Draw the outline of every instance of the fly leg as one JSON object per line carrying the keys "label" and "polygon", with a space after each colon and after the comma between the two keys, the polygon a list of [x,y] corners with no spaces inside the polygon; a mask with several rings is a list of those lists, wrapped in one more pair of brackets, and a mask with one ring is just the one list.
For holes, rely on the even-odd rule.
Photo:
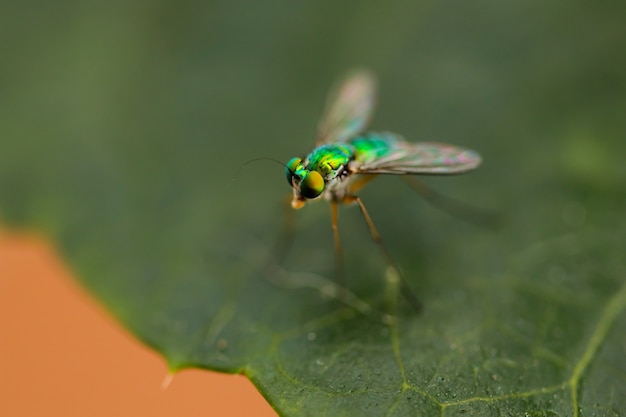
{"label": "fly leg", "polygon": [[[339,204],[345,202],[333,199],[330,201],[331,209],[331,221],[334,239],[336,278],[336,282],[342,287],[346,287],[346,279],[344,265],[344,258],[340,235],[338,228],[338,208]],[[375,175],[361,175],[351,185],[349,190],[352,194],[364,186],[377,176]]]}
{"label": "fly leg", "polygon": [[406,279],[399,268],[384,244],[380,235],[374,223],[360,198],[354,195],[344,197],[344,202],[348,203],[355,202],[359,205],[360,210],[364,217],[370,231],[372,238],[383,254],[384,258],[394,275],[399,281],[401,292],[406,300],[415,311],[420,311],[422,308],[422,304],[410,288]]}
{"label": "fly leg", "polygon": [[330,203],[331,207],[331,220],[334,239],[334,243],[336,276],[336,281],[340,286],[345,288],[346,280],[345,275],[343,253],[340,236],[338,228],[338,203],[332,199]]}
{"label": "fly leg", "polygon": [[[291,197],[285,200],[285,219],[283,228],[273,248],[272,256],[268,259],[265,270],[265,278],[268,282],[281,288],[311,288],[319,292],[323,297],[335,299],[361,313],[378,321],[385,319],[368,304],[349,291],[345,286],[327,279],[318,274],[308,273],[290,273],[283,269],[282,265],[294,241],[296,228],[294,211],[291,204]],[[343,263],[340,236],[337,228],[338,210],[338,202],[331,202],[332,209],[333,229],[335,236],[335,248],[337,255],[337,267],[338,279],[343,279]]]}

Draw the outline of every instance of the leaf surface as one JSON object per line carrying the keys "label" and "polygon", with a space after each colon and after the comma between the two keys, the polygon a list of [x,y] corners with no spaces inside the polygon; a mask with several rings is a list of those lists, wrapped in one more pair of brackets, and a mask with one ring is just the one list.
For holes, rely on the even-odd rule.
{"label": "leaf surface", "polygon": [[[601,2],[563,8],[522,3],[445,6],[402,1],[384,6],[359,4],[314,3],[307,9],[281,0],[272,8],[240,2],[149,6],[142,3],[105,6],[67,1],[27,11],[39,22],[33,32],[24,32],[25,5],[5,6],[0,34],[17,42],[5,55],[0,106],[0,213],[6,225],[36,229],[54,240],[83,283],[141,340],[160,352],[174,370],[191,367],[246,373],[282,416],[455,416],[459,415],[618,416],[626,411],[626,296],[624,248],[626,244],[625,95],[623,11]],[[395,178],[378,178],[361,195],[390,250],[425,306],[423,313],[413,313],[386,275],[385,266],[356,207],[341,208],[340,227],[345,250],[347,293],[336,292],[332,230],[324,201],[296,213],[297,237],[281,267],[267,267],[287,215],[280,202],[289,191],[280,164],[248,160],[266,156],[284,161],[311,150],[327,87],[353,65],[372,67],[380,77],[380,101],[372,128],[396,131],[412,141],[444,141],[478,150],[485,162],[476,173],[461,177],[428,179],[428,184],[457,200],[500,212],[505,220],[497,231],[471,225],[433,209]]]}

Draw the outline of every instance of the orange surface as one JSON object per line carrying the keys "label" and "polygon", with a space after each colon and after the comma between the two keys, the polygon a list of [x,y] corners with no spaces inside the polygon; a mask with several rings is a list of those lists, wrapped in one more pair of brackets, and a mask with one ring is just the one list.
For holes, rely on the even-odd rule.
{"label": "orange surface", "polygon": [[71,277],[69,272],[50,247],[36,237],[0,235],[0,416],[92,417],[105,416],[248,416],[263,417],[277,415],[245,377],[189,369],[176,374],[166,390],[159,388],[167,374],[165,362],[154,352],[143,346],[122,329]]}

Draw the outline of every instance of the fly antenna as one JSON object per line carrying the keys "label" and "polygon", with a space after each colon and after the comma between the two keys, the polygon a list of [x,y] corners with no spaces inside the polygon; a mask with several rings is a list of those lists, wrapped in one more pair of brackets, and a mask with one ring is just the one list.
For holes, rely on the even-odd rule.
{"label": "fly antenna", "polygon": [[245,167],[254,162],[263,161],[271,161],[277,163],[282,166],[291,171],[284,163],[274,158],[268,157],[257,157],[259,158],[254,158],[249,160],[242,164],[236,174],[233,176],[232,181],[235,181],[239,176]]}

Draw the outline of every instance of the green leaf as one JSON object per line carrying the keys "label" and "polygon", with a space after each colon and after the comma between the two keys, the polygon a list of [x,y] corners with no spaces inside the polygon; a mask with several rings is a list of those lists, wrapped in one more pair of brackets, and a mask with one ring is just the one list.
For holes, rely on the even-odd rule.
{"label": "green leaf", "polygon": [[[282,416],[451,416],[462,415],[597,416],[624,415],[626,392],[626,260],[626,173],[624,169],[626,92],[624,9],[609,3],[555,5],[523,3],[424,4],[408,1],[387,3],[275,2],[271,6],[245,2],[89,4],[69,1],[3,6],[0,36],[13,41],[3,55],[0,109],[0,213],[5,224],[38,230],[53,239],[85,285],[140,339],[161,353],[174,371],[190,366],[246,374]],[[399,132],[412,141],[439,140],[480,150],[485,163],[474,175],[427,179],[430,185],[460,201],[502,213],[505,220],[497,231],[466,224],[428,206],[396,178],[378,178],[361,195],[387,246],[425,306],[422,314],[412,311],[394,284],[357,208],[342,206],[339,225],[345,252],[347,292],[336,291],[332,232],[325,202],[310,205],[296,214],[297,238],[281,266],[267,268],[286,216],[281,204],[288,191],[282,166],[270,161],[245,162],[260,156],[284,161],[310,151],[327,89],[346,70],[355,65],[371,67],[380,77],[380,103],[372,128]]]}

